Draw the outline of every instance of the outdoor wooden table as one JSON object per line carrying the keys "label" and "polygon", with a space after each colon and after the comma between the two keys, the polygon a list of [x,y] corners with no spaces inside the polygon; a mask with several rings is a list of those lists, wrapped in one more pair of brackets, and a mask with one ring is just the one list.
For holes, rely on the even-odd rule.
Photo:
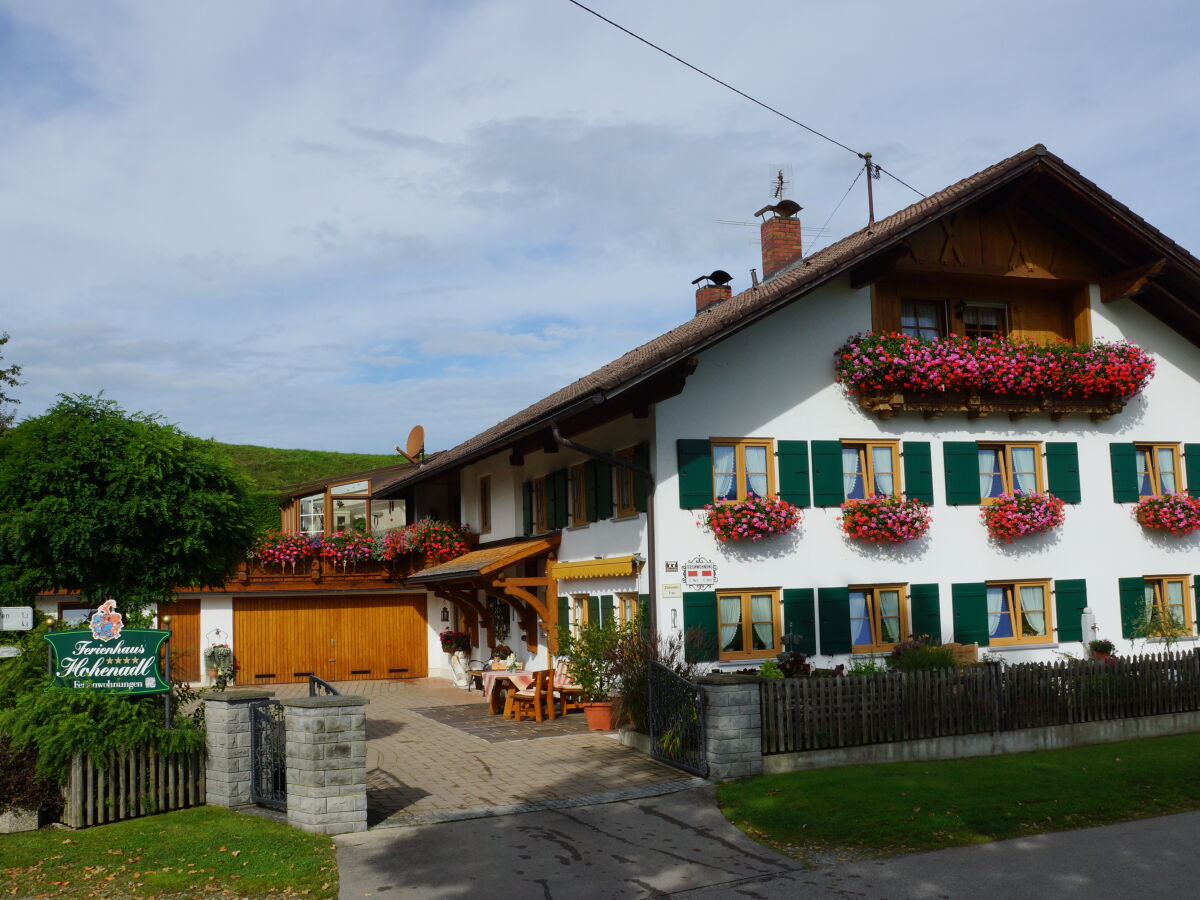
{"label": "outdoor wooden table", "polygon": [[490,715],[495,715],[502,711],[497,708],[496,698],[498,683],[504,682],[519,690],[530,687],[534,681],[534,673],[522,670],[484,670],[481,675],[484,693],[488,699],[488,710]]}

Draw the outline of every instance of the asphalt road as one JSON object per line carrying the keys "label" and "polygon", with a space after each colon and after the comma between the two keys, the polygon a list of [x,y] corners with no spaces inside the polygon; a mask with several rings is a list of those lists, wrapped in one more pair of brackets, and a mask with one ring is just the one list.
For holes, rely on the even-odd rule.
{"label": "asphalt road", "polygon": [[561,900],[680,896],[692,900],[723,898],[782,898],[835,897],[937,900],[941,898],[1087,898],[1200,897],[1200,812],[873,861],[827,864],[812,868],[761,847],[728,823],[716,809],[711,786],[640,800],[431,825],[383,829],[337,838],[342,900],[365,897],[432,900],[497,896]]}

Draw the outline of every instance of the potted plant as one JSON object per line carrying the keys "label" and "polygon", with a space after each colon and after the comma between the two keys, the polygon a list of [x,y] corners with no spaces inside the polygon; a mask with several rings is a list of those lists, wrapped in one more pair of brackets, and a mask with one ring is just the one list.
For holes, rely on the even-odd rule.
{"label": "potted plant", "polygon": [[583,706],[590,730],[612,730],[615,721],[614,708],[615,692],[618,681],[617,663],[619,647],[623,639],[624,631],[631,627],[618,625],[614,620],[603,623],[585,622],[573,635],[566,627],[560,627],[558,656],[568,659],[571,673],[586,699]]}
{"label": "potted plant", "polygon": [[233,667],[233,654],[230,645],[223,643],[210,645],[205,652],[207,674],[209,678],[215,679],[223,675],[227,678]]}
{"label": "potted plant", "polygon": [[442,652],[453,654],[456,652],[469,652],[471,645],[471,638],[467,633],[451,630],[448,628],[439,634]]}
{"label": "potted plant", "polygon": [[1016,492],[1002,494],[981,509],[981,517],[992,539],[1002,543],[1010,543],[1017,538],[1046,532],[1062,524],[1065,519],[1065,502],[1050,493],[1026,493]]}
{"label": "potted plant", "polygon": [[1112,641],[1104,639],[1095,639],[1088,642],[1088,648],[1093,659],[1109,660],[1115,652],[1115,647]]}
{"label": "potted plant", "polygon": [[877,543],[902,543],[922,537],[928,530],[931,518],[928,505],[919,500],[892,496],[874,496],[869,498],[848,500],[841,505],[842,514],[841,525],[845,534],[853,539]]}
{"label": "potted plant", "polygon": [[1150,530],[1163,530],[1177,537],[1185,536],[1200,527],[1200,499],[1186,494],[1176,493],[1142,498],[1134,507],[1134,515],[1137,523]]}
{"label": "potted plant", "polygon": [[786,534],[794,530],[802,519],[800,508],[776,496],[750,497],[739,502],[711,504],[705,506],[698,526],[710,532],[722,542],[735,541],[758,541],[769,536]]}

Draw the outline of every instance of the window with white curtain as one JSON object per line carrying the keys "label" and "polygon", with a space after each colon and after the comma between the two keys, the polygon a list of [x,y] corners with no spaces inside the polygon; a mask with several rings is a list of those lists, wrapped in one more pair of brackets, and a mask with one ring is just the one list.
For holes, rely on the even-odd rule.
{"label": "window with white curtain", "polygon": [[1033,494],[1042,490],[1043,480],[1040,443],[982,443],[978,445],[980,494],[984,502],[1005,493]]}
{"label": "window with white curtain", "polygon": [[1145,578],[1145,595],[1147,616],[1169,617],[1190,631],[1193,626],[1187,576],[1151,576]]}
{"label": "window with white curtain", "polygon": [[714,498],[715,502],[726,502],[766,496],[775,492],[774,466],[774,445],[771,439],[714,439],[711,443],[713,472]]}
{"label": "window with white curtain", "polygon": [[1028,582],[988,582],[986,590],[989,640],[992,645],[1028,643],[1045,643],[1051,638],[1052,630],[1050,603],[1050,585],[1048,581]]}
{"label": "window with white curtain", "polygon": [[1140,496],[1160,496],[1180,492],[1179,474],[1179,444],[1137,444],[1135,456]]}
{"label": "window with white curtain", "polygon": [[843,470],[843,486],[846,499],[862,499],[875,496],[898,496],[900,488],[898,475],[899,449],[898,441],[842,441]]}
{"label": "window with white curtain", "polygon": [[779,590],[722,591],[717,593],[719,659],[752,658],[767,658],[779,652]]}
{"label": "window with white curtain", "polygon": [[907,622],[908,616],[905,590],[903,585],[871,585],[867,586],[852,586],[849,591],[852,646],[853,652],[882,652],[891,650],[897,643],[904,640],[908,633]]}

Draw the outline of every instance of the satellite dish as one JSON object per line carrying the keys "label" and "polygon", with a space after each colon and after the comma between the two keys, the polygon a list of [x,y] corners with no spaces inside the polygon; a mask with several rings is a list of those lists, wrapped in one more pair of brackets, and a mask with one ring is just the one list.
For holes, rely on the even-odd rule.
{"label": "satellite dish", "polygon": [[406,458],[413,465],[419,464],[419,460],[424,451],[424,430],[422,426],[418,425],[412,428],[403,449],[397,444],[396,451]]}

